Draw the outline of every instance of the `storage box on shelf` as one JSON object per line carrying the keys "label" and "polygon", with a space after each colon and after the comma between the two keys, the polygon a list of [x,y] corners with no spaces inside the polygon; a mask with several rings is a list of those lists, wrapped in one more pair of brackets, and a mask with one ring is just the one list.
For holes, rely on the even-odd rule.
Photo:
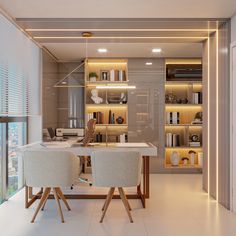
{"label": "storage box on shelf", "polygon": [[91,59],[86,62],[85,69],[85,79],[86,83],[85,100],[86,100],[85,119],[87,121],[92,118],[97,119],[96,130],[94,140],[96,142],[125,142],[128,138],[128,108],[127,104],[128,100],[128,95],[127,88],[123,87],[128,85],[127,60],[97,59]]}
{"label": "storage box on shelf", "polygon": [[202,150],[202,106],[203,102],[201,74],[201,64],[196,60],[190,62],[192,63],[185,62],[186,64],[182,65],[180,60],[176,64],[166,65],[167,70],[165,89],[165,119],[166,117],[165,134],[166,145],[165,152],[165,167],[170,168],[181,169],[185,168],[202,169],[202,159],[203,155]]}

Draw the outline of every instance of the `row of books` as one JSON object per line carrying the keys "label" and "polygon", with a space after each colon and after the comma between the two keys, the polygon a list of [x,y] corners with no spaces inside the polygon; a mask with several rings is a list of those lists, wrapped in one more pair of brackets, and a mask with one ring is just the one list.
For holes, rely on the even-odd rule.
{"label": "row of books", "polygon": [[179,124],[180,122],[180,113],[178,112],[166,112],[166,124]]}
{"label": "row of books", "polygon": [[96,134],[95,137],[95,142],[106,142],[106,135],[102,134],[100,132]]}
{"label": "row of books", "polygon": [[193,96],[192,99],[192,103],[195,104],[202,104],[203,100],[202,102],[202,92],[194,92],[192,96]]}
{"label": "row of books", "polygon": [[108,124],[115,124],[115,114],[111,112],[113,111],[109,110]]}
{"label": "row of books", "polygon": [[121,81],[126,81],[126,75],[124,70],[116,70],[112,69],[112,71],[111,69],[108,77],[108,80],[113,81],[118,81],[123,82]]}
{"label": "row of books", "polygon": [[103,113],[98,111],[99,112],[92,112],[87,114],[87,121],[89,121],[91,119],[96,119],[96,124],[104,124],[104,115]]}
{"label": "row of books", "polygon": [[[110,142],[119,142],[123,143],[128,142],[128,135],[124,133],[125,134],[115,135],[109,135],[108,140]],[[95,140],[93,141],[98,142],[106,142],[106,134],[101,134],[99,131],[95,136]]]}
{"label": "row of books", "polygon": [[180,146],[180,135],[178,134],[170,133],[166,133],[166,147],[176,147]]}
{"label": "row of books", "polygon": [[[87,121],[89,121],[91,119],[96,119],[96,124],[104,124],[104,113],[103,113],[99,111],[97,112],[92,112],[87,114]],[[113,112],[110,110],[109,111],[108,124],[115,124],[115,113],[111,113]]]}

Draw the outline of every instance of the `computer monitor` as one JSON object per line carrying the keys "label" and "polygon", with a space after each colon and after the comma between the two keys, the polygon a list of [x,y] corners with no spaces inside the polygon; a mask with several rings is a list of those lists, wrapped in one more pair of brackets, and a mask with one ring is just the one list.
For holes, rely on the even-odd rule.
{"label": "computer monitor", "polygon": [[52,127],[48,127],[50,128],[47,128],[50,138],[53,140],[55,136],[55,133]]}

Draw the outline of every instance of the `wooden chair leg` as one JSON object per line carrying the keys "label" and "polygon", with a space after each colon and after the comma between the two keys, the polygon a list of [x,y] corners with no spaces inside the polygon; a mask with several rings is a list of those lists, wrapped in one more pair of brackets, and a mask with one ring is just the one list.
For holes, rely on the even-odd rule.
{"label": "wooden chair leg", "polygon": [[112,187],[109,192],[108,195],[108,196],[104,209],[102,216],[100,220],[100,223],[102,223],[104,218],[109,205],[112,199],[115,189],[116,188]]}
{"label": "wooden chair leg", "polygon": [[31,221],[31,223],[34,223],[34,221],[39,211],[43,205],[43,203],[44,203],[50,188],[45,188],[45,189],[38,205],[34,215]]}
{"label": "wooden chair leg", "polygon": [[130,212],[132,209],[126,195],[122,187],[121,190],[122,191],[128,205]]}
{"label": "wooden chair leg", "polygon": [[126,210],[131,223],[133,223],[133,220],[130,212],[126,198],[124,194],[124,192],[123,192],[121,187],[118,187],[119,193],[121,197],[121,198]]}
{"label": "wooden chair leg", "polygon": [[61,217],[61,218],[62,223],[66,222],[64,221],[64,217],[62,211],[60,203],[57,192],[56,188],[53,188],[54,196],[58,206],[58,210]]}
{"label": "wooden chair leg", "polygon": [[59,196],[62,200],[66,206],[69,212],[71,209],[65,197],[60,188],[56,188],[56,190]]}
{"label": "wooden chair leg", "polygon": [[48,198],[51,190],[51,188],[49,188],[48,193],[45,200],[41,209],[43,212],[44,209]]}
{"label": "wooden chair leg", "polygon": [[106,199],[102,208],[102,211],[104,211],[106,204],[108,200],[110,194],[112,190],[112,188],[110,188],[108,193]]}

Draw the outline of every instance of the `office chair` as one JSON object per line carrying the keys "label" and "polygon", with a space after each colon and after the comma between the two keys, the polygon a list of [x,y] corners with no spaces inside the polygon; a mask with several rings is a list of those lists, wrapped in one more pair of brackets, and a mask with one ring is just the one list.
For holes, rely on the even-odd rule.
{"label": "office chair", "polygon": [[[87,129],[85,133],[84,139],[82,141],[83,146],[88,146],[88,144],[92,141],[93,141],[95,131],[96,119],[90,119],[87,123]],[[88,178],[79,177],[80,182],[86,183],[90,185],[88,186],[92,186],[92,182],[87,179]],[[72,188],[73,190],[73,185]]]}

